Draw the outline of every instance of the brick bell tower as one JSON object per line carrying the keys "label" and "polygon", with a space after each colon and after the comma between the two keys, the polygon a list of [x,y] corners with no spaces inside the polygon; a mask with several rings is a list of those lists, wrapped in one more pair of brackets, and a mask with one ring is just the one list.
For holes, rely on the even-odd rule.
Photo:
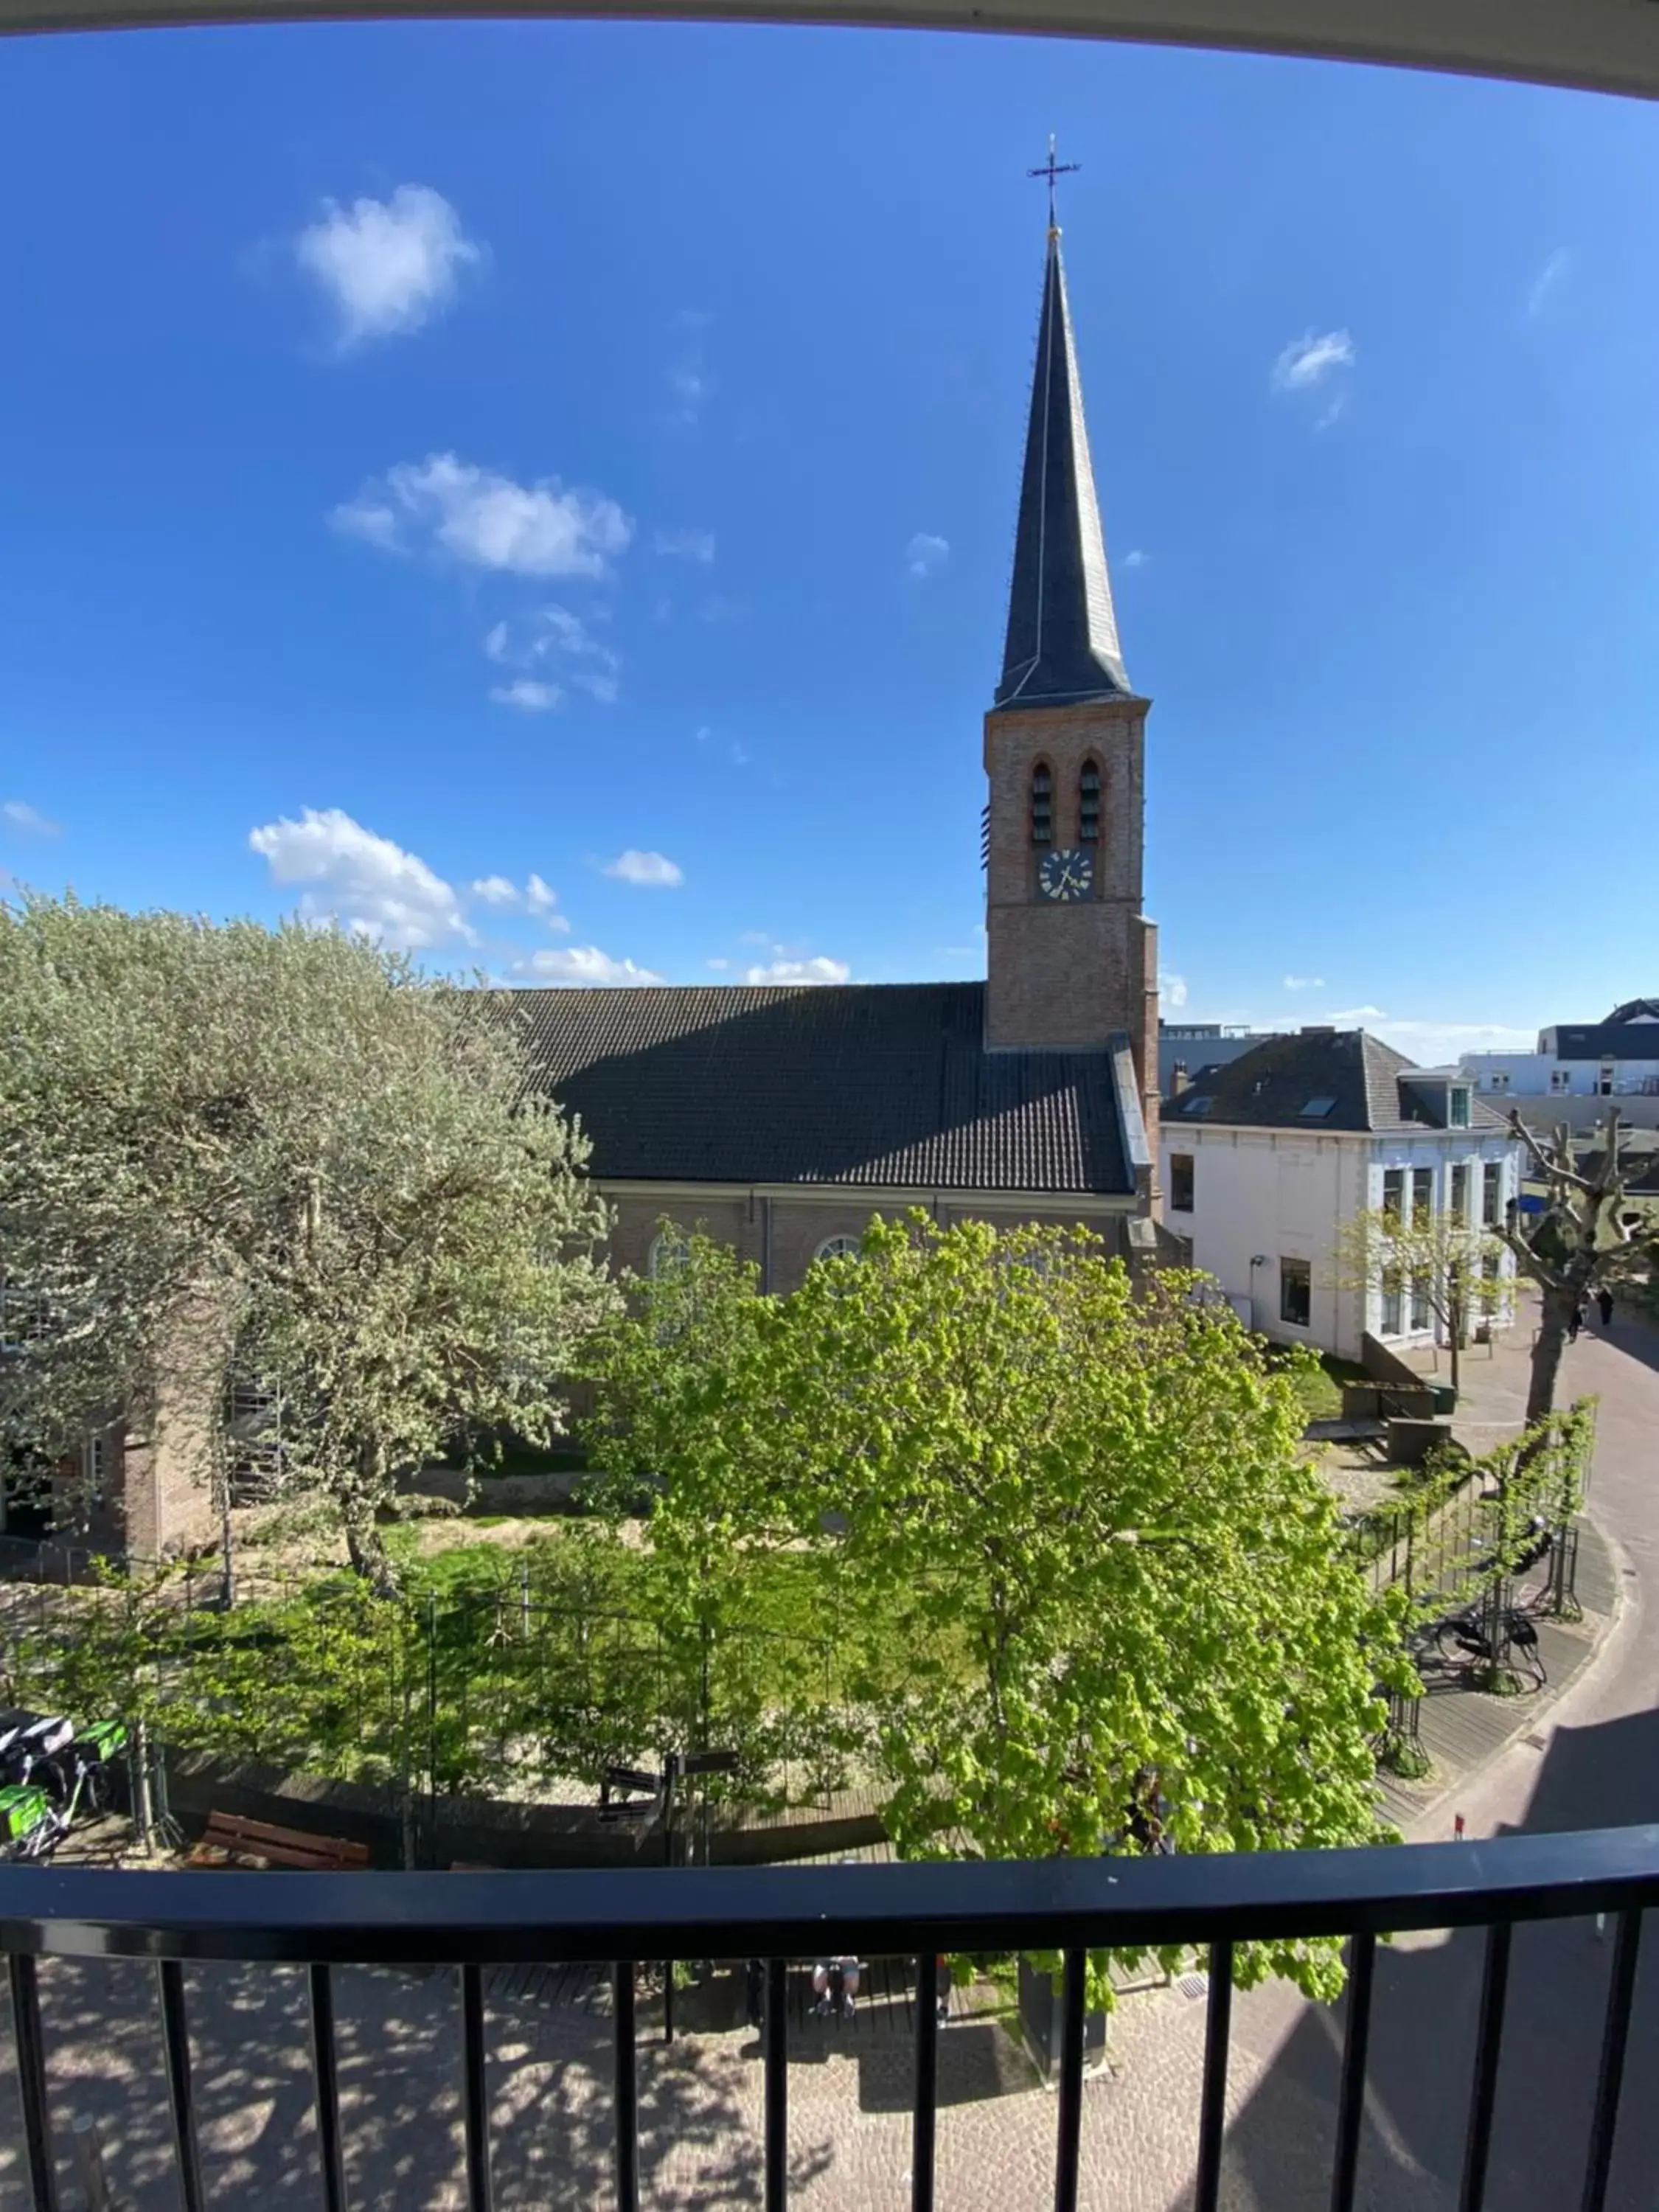
{"label": "brick bell tower", "polygon": [[1149,1136],[1157,1139],[1158,1018],[1156,929],[1141,914],[1144,832],[1144,727],[1150,703],[1130,685],[1120,652],[1053,200],[1001,682],[984,725],[984,762],[988,780],[986,1048],[1098,1050],[1126,1033],[1136,1063]]}

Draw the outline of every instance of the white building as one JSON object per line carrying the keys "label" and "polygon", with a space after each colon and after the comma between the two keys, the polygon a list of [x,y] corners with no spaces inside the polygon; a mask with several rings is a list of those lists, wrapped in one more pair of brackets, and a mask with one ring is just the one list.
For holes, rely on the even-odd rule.
{"label": "white building", "polygon": [[[1422,1069],[1366,1032],[1319,1029],[1267,1041],[1224,1066],[1202,1070],[1161,1109],[1163,1221],[1191,1242],[1194,1265],[1214,1277],[1247,1324],[1267,1337],[1360,1360],[1367,1332],[1394,1350],[1434,1343],[1439,1332],[1425,1297],[1338,1286],[1340,1225],[1360,1212],[1382,1209],[1450,1211],[1473,1224],[1498,1224],[1519,1190],[1520,1148],[1460,1069]],[[1499,1272],[1512,1276],[1514,1262],[1504,1255]]]}
{"label": "white building", "polygon": [[[1601,1024],[1557,1024],[1540,1030],[1535,1053],[1487,1052],[1464,1054],[1459,1066],[1483,1096],[1502,1107],[1530,1100],[1659,1100],[1659,1000],[1635,1000],[1615,1008]],[[1560,1116],[1576,1126],[1586,1119],[1586,1110],[1564,1106]],[[1626,1112],[1627,1117],[1653,1126],[1650,1114]],[[1589,1118],[1604,1109],[1589,1108]]]}

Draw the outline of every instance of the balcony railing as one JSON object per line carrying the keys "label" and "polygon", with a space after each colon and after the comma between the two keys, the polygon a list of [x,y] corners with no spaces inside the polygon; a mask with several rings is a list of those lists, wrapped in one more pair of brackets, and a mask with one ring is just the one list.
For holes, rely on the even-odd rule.
{"label": "balcony railing", "polygon": [[614,2203],[633,2212],[640,2201],[635,1964],[674,1958],[765,1959],[763,2203],[773,2212],[787,2202],[788,2141],[787,1966],[835,1954],[917,1960],[911,2202],[919,2211],[934,2203],[938,1954],[1059,1950],[1066,1960],[1053,2202],[1060,2212],[1076,2206],[1084,2081],[1085,1954],[1099,1948],[1181,1944],[1208,1954],[1208,2011],[1195,2160],[1194,2212],[1214,2212],[1220,2197],[1235,1948],[1249,1941],[1338,1935],[1351,1941],[1330,2204],[1350,2212],[1355,2195],[1377,1941],[1390,1933],[1485,1927],[1488,1931],[1464,2142],[1460,2212],[1480,2212],[1485,2203],[1514,1927],[1521,1922],[1609,1914],[1615,1923],[1581,2207],[1597,2212],[1607,2203],[1644,1909],[1659,1902],[1659,1826],[1406,1848],[1225,1856],[696,1870],[238,1875],[0,1868],[0,1945],[9,1955],[27,2167],[35,2207],[57,2212],[39,1956],[154,1959],[181,2202],[187,2212],[204,2206],[183,1962],[240,1961],[308,1966],[319,2178],[327,2212],[343,2212],[348,2201],[335,2050],[332,1967],[343,1964],[458,1965],[467,2202],[472,2212],[492,2204],[483,1970],[503,1963],[609,1962],[613,1980]]}

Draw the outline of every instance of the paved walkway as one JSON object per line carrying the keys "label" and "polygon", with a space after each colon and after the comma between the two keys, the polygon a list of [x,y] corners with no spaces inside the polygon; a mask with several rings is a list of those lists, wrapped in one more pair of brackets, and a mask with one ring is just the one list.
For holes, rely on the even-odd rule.
{"label": "paved walkway", "polygon": [[[1568,1354],[1565,1389],[1603,1398],[1593,1504],[1626,1595],[1614,1626],[1553,1708],[1456,1794],[1472,1835],[1659,1818],[1659,1334],[1632,1323],[1605,1341],[1590,1334]],[[465,2204],[459,2143],[459,2020],[446,1979],[363,1972],[340,1976],[342,2081],[355,2212],[411,2212]],[[1426,1938],[1391,1946],[1380,1960],[1358,2202],[1370,2212],[1451,2212],[1455,2204],[1480,1965],[1479,1940]],[[200,1968],[188,1974],[210,2197],[214,2203],[317,2204],[302,1984],[297,1973]],[[1522,1930],[1516,1950],[1489,2212],[1529,2212],[1576,2203],[1610,1948],[1584,1923]],[[561,2014],[500,2002],[490,2016],[496,2203],[501,2209],[599,2206],[610,2202],[609,2049],[600,2025],[574,2008]],[[140,1966],[54,1962],[43,1976],[57,2118],[65,2147],[74,2112],[99,2115],[112,2175],[134,2212],[173,2212],[176,2203],[150,1974]],[[1310,2212],[1327,2204],[1340,2017],[1275,1984],[1237,2002],[1224,2196],[1231,2212]],[[1205,2008],[1174,1992],[1125,2003],[1114,2022],[1112,2069],[1085,2088],[1083,2199],[1091,2212],[1176,2212],[1189,2203]],[[896,2039],[823,2034],[801,2050],[790,2080],[793,2202],[852,2212],[908,2203],[908,2055]],[[654,2208],[759,2203],[761,2074],[750,2038],[725,2035],[641,2052],[642,2197]],[[942,2037],[939,2203],[954,2212],[1041,2205],[1051,2189],[1055,2104],[1042,2092],[1006,2094],[1006,2046],[995,2025],[963,2021]],[[1638,1991],[1627,2117],[1610,2201],[1618,2212],[1651,2212],[1659,2147],[1659,1956],[1650,1956]],[[25,2203],[9,2075],[0,2088],[0,2212]],[[1441,1803],[1416,1817],[1413,1835],[1444,1835],[1449,1811]]]}

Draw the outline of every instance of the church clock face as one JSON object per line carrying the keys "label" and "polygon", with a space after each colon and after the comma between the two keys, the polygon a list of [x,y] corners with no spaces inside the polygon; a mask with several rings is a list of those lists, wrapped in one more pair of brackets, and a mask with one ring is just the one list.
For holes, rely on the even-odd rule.
{"label": "church clock face", "polygon": [[1057,902],[1070,902],[1087,896],[1092,881],[1092,856],[1082,848],[1057,848],[1048,853],[1042,860],[1038,875],[1039,888],[1044,898]]}

